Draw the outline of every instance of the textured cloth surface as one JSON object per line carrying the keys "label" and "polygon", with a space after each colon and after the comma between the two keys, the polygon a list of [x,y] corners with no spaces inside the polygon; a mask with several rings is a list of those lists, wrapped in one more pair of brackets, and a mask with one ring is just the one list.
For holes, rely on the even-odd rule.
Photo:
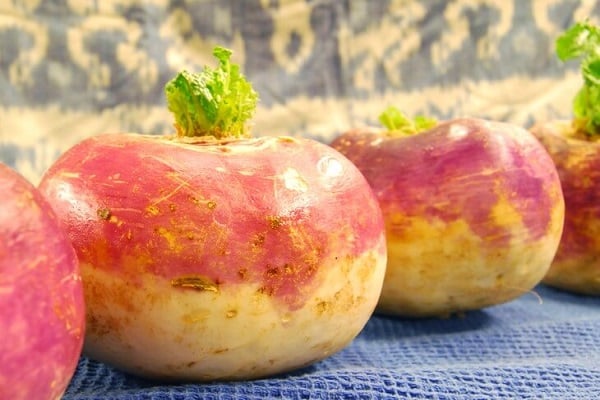
{"label": "textured cloth surface", "polygon": [[111,0],[95,1],[55,0],[13,0],[0,2],[0,155],[0,160],[35,182],[60,154],[83,138],[106,132],[173,133],[172,118],[165,105],[164,84],[183,68],[194,71],[216,63],[210,52],[215,45],[228,46],[261,97],[253,123],[254,135],[303,135],[327,142],[340,132],[365,124],[378,124],[377,117],[388,105],[396,105],[410,115],[425,114],[446,118],[466,115],[512,122],[526,127],[538,120],[571,117],[571,101],[582,81],[576,63],[560,63],[553,48],[556,36],[575,21],[587,18],[599,23],[600,2],[585,0],[480,1],[458,0],[271,0],[224,1],[220,0]]}
{"label": "textured cloth surface", "polygon": [[257,399],[274,398],[307,399],[338,398],[357,399],[568,399],[588,400],[600,398],[600,298],[579,296],[540,286],[535,291],[509,303],[447,319],[411,320],[374,315],[360,334],[347,348],[325,360],[291,374],[253,381],[163,385],[158,382],[149,382],[125,375],[105,365],[86,359],[82,360],[63,400],[118,399],[122,400],[155,399]]}
{"label": "textured cloth surface", "polygon": [[[196,70],[215,63],[210,52],[214,45],[228,46],[262,98],[252,126],[255,135],[298,134],[327,142],[342,131],[364,124],[377,124],[377,116],[387,105],[395,104],[410,114],[425,113],[442,119],[467,115],[512,122],[526,127],[539,120],[571,117],[571,100],[582,82],[575,63],[560,64],[554,52],[554,38],[574,21],[588,18],[599,23],[600,2],[585,0],[478,1],[462,0],[243,0],[112,0],[92,1],[62,0],[0,0],[0,161],[18,170],[34,183],[61,153],[85,137],[107,132],[172,133],[172,120],[165,106],[163,84],[182,68]],[[162,385],[126,376],[104,365],[83,358],[64,399],[258,399],[267,398],[600,399],[600,299],[579,297],[540,286],[537,296],[530,293],[510,303],[448,320],[408,320],[375,316],[351,345],[333,357],[288,375],[249,382],[188,385]]]}

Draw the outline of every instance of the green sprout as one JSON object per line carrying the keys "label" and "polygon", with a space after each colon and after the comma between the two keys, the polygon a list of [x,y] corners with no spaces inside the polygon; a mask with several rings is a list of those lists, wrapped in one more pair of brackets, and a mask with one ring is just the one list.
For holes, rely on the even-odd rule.
{"label": "green sprout", "polygon": [[167,83],[165,87],[168,108],[174,115],[176,128],[179,136],[212,136],[218,139],[230,137],[243,137],[248,135],[246,122],[251,118],[255,110],[258,99],[258,95],[240,71],[239,66],[230,62],[231,50],[220,47],[214,47],[213,54],[220,64],[216,68],[204,67],[200,73],[191,73],[184,70]]}
{"label": "green sprout", "polygon": [[399,136],[406,136],[413,135],[432,128],[437,125],[437,120],[419,115],[413,118],[412,120],[409,118],[397,108],[393,106],[389,106],[379,117],[379,121],[391,134]]}
{"label": "green sprout", "polygon": [[575,24],[562,34],[556,41],[556,51],[558,58],[562,61],[581,58],[581,71],[583,78],[583,86],[575,96],[573,104],[574,120],[576,128],[588,135],[595,135],[600,134],[600,32],[599,28],[586,21]]}

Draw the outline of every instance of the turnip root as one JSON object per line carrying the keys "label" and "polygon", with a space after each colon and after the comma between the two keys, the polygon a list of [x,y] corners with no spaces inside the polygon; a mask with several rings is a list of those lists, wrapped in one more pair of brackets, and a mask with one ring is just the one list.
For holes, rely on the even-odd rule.
{"label": "turnip root", "polygon": [[600,295],[600,148],[600,143],[576,137],[571,121],[556,120],[538,123],[530,129],[545,146],[553,158],[560,175],[565,201],[565,222],[563,235],[556,256],[548,273],[542,281],[547,285],[583,294]]}
{"label": "turnip root", "polygon": [[88,310],[85,354],[129,372],[153,379],[191,381],[257,378],[298,368],[329,356],[347,345],[361,331],[377,304],[385,272],[386,252],[383,220],[378,203],[367,182],[352,163],[336,151],[314,140],[286,137],[248,138],[245,121],[253,112],[257,96],[234,65],[229,64],[229,51],[217,47],[214,54],[221,61],[218,69],[205,68],[202,75],[180,74],[166,86],[168,104],[176,119],[177,136],[148,136],[133,134],[108,134],[89,138],[67,151],[44,175],[40,188],[52,203],[80,258]]}
{"label": "turnip root", "polygon": [[[415,317],[444,316],[507,302],[532,289],[546,273],[556,251],[563,226],[564,204],[558,175],[548,154],[533,136],[524,129],[509,124],[470,118],[462,118],[439,123],[421,118],[413,124],[395,108],[389,108],[379,119],[390,129],[361,128],[342,134],[331,144],[357,165],[373,189],[380,203],[386,227],[388,250],[388,264],[378,312]],[[400,120],[396,125],[387,123]]]}
{"label": "turnip root", "polygon": [[543,282],[551,286],[583,294],[600,295],[600,119],[600,71],[598,67],[600,59],[600,29],[587,23],[577,23],[557,39],[556,47],[559,58],[563,60],[584,56],[581,68],[585,83],[574,100],[574,117],[571,121],[563,120],[541,121],[535,124],[530,130],[540,140],[552,157],[558,170],[564,194],[566,208],[564,232],[554,261]]}
{"label": "turnip root", "polygon": [[73,375],[78,362],[84,337],[85,315],[82,284],[75,252],[50,207],[33,185],[7,166],[0,164],[0,293],[0,399],[21,400],[55,400],[61,397]]}

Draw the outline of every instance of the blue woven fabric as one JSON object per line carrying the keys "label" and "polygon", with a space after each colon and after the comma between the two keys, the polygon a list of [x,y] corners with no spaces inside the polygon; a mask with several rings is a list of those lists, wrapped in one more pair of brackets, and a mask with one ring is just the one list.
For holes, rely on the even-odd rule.
{"label": "blue woven fabric", "polygon": [[[378,124],[377,117],[388,105],[398,105],[409,115],[429,115],[442,119],[459,116],[472,116],[510,122],[527,127],[536,122],[571,117],[571,102],[581,83],[576,63],[560,63],[552,46],[557,34],[584,16],[599,23],[600,2],[581,0],[531,1],[409,0],[180,1],[115,1],[13,0],[0,2],[0,44],[0,161],[14,168],[35,183],[60,154],[83,138],[106,132],[172,133],[173,129],[163,93],[164,84],[180,69],[198,70],[215,62],[210,54],[214,44],[230,48],[262,99],[252,128],[256,135],[299,135],[330,142],[337,134],[364,124]],[[288,375],[247,382],[182,385],[168,385],[136,379],[83,357],[63,400],[104,399],[208,399],[319,398],[494,399],[600,399],[600,298],[581,297],[539,286],[535,294],[526,295],[510,303],[446,320],[412,320],[375,316],[350,346],[324,361]]]}
{"label": "blue woven fabric", "polygon": [[83,358],[63,400],[117,399],[121,400],[240,399],[286,398],[291,399],[565,399],[600,399],[600,298],[578,296],[541,286],[535,291],[509,303],[449,319],[411,320],[374,315],[362,332],[347,348],[327,359],[302,370],[289,374],[256,381],[166,385],[141,380],[121,373],[105,365]]}

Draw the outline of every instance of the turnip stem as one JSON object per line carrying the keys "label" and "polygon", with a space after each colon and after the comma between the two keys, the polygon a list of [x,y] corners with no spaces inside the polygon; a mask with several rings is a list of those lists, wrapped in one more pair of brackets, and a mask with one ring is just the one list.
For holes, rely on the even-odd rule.
{"label": "turnip stem", "polygon": [[212,136],[218,139],[232,138],[249,136],[246,122],[251,118],[255,110],[258,96],[244,76],[240,71],[239,65],[230,63],[231,51],[222,47],[215,47],[213,54],[219,61],[219,66],[213,69],[207,66],[197,74],[183,70],[164,86],[168,108],[173,114],[178,135],[189,137]]}

